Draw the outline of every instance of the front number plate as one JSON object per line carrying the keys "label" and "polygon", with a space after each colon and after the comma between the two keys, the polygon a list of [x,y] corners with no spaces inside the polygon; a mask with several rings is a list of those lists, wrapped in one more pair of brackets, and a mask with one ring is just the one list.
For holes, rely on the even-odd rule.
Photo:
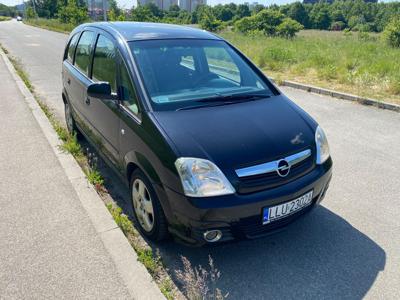
{"label": "front number plate", "polygon": [[313,191],[310,191],[302,196],[291,201],[275,206],[271,207],[267,207],[263,209],[263,225],[267,224],[272,222],[286,217],[306,207],[312,203],[312,199]]}

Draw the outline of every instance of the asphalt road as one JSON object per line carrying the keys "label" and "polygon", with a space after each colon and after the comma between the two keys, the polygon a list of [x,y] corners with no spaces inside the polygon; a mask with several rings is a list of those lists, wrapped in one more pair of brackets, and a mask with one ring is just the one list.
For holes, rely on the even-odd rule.
{"label": "asphalt road", "polygon": [[[323,204],[306,217],[295,223],[279,234],[266,238],[206,248],[188,248],[171,241],[157,246],[166,264],[172,271],[181,267],[179,256],[184,255],[195,265],[206,265],[210,254],[222,275],[218,286],[225,292],[229,292],[229,299],[293,299],[297,298],[318,299],[359,299],[364,297],[374,299],[400,299],[400,114],[283,87],[283,92],[308,112],[322,125],[328,136],[334,163],[334,176]],[[35,28],[14,22],[0,22],[0,42],[25,65],[36,89],[55,110],[59,116],[63,116],[60,77],[62,53],[66,39],[65,35]]]}

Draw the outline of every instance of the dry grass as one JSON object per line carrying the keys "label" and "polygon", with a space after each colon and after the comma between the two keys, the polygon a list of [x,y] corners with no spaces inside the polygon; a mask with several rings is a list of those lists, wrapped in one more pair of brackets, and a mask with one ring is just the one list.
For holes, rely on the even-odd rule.
{"label": "dry grass", "polygon": [[290,40],[279,38],[272,38],[258,35],[248,36],[232,32],[225,32],[220,34],[240,49],[250,58],[269,76],[279,81],[284,80],[291,80],[303,83],[355,94],[362,96],[399,104],[400,100],[400,55],[400,49],[391,48],[384,43],[378,34],[332,32],[311,30],[301,32],[297,38]]}

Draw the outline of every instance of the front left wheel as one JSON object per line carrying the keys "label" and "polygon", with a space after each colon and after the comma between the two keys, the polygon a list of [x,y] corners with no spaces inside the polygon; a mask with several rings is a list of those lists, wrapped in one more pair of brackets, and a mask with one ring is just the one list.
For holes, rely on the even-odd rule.
{"label": "front left wheel", "polygon": [[150,181],[141,170],[137,169],[132,174],[130,182],[130,188],[134,214],[141,233],[153,241],[158,241],[166,239],[168,236],[167,222],[163,210],[156,194]]}

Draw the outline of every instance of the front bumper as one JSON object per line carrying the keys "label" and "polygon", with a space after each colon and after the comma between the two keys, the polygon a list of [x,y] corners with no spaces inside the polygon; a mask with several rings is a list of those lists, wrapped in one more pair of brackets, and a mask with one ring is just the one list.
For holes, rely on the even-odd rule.
{"label": "front bumper", "polygon": [[[322,201],[328,188],[332,174],[332,161],[330,158],[325,164],[315,167],[311,172],[296,180],[276,188],[254,193],[241,195],[237,194],[216,197],[202,198],[191,198],[166,188],[166,194],[173,212],[173,216],[169,221],[171,233],[177,236],[185,242],[190,244],[201,245],[206,243],[203,237],[204,232],[208,230],[217,229],[222,232],[222,237],[219,241],[227,241],[235,239],[252,238],[256,238],[270,234],[280,229],[311,210]],[[266,225],[262,225],[262,212],[263,208],[273,206],[290,201],[310,191],[313,190],[313,201],[311,205],[281,220],[276,221]]]}

